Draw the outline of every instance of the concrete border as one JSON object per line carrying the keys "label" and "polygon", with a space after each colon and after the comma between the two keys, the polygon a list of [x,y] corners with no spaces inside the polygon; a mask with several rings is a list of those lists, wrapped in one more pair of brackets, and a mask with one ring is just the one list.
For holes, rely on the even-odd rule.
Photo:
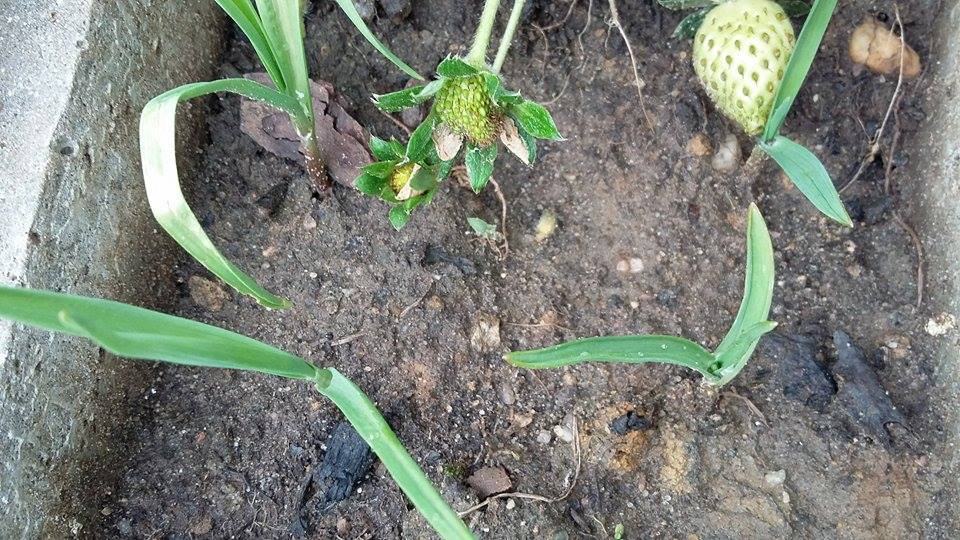
{"label": "concrete border", "polygon": [[[59,0],[55,2],[0,0],[0,12],[7,20],[0,41],[0,101],[0,172],[0,282],[106,297],[143,305],[144,299],[162,298],[174,262],[165,254],[177,252],[164,235],[159,234],[146,202],[139,166],[137,126],[140,109],[151,97],[177,84],[210,78],[219,57],[224,35],[224,18],[213,1],[151,0]],[[99,513],[123,462],[136,402],[153,377],[148,365],[100,361],[99,349],[78,341],[7,325],[0,328],[0,506],[0,538],[61,538],[80,535]],[[181,139],[196,144],[201,114],[183,114]],[[195,152],[183,152],[187,165]]]}

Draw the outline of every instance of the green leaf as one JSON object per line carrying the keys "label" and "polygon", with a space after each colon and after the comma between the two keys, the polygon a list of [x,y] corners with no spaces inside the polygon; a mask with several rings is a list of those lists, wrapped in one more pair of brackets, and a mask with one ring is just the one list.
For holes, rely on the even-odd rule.
{"label": "green leaf", "polygon": [[795,99],[801,88],[819,48],[822,39],[837,3],[837,0],[815,0],[798,38],[796,45],[786,68],[784,77],[776,92],[770,114],[765,125],[761,140],[770,141],[778,134]]}
{"label": "green leaf", "polygon": [[416,163],[424,160],[433,148],[432,132],[436,121],[436,116],[431,112],[424,120],[414,131],[411,135],[406,148],[406,160]]}
{"label": "green leaf", "polygon": [[441,538],[447,540],[469,540],[475,538],[455,511],[450,508],[424,474],[415,460],[411,457],[371,400],[351,381],[332,368],[321,371],[316,388],[324,395],[333,401],[381,461],[404,493]]}
{"label": "green leaf", "polygon": [[361,174],[355,181],[354,185],[358,191],[367,195],[379,197],[383,189],[387,184],[387,180],[383,178],[379,178],[369,174]]}
{"label": "green leaf", "polygon": [[417,96],[421,103],[434,96],[442,87],[444,83],[444,79],[440,78],[432,81],[425,85],[421,91]]}
{"label": "green leaf", "polygon": [[507,110],[509,116],[515,120],[518,126],[533,136],[539,139],[556,140],[563,140],[549,112],[542,106],[534,102],[526,100],[518,104],[510,105]]}
{"label": "green leaf", "polygon": [[702,8],[715,5],[717,2],[713,0],[657,0],[665,8],[673,10],[680,10],[696,8]]}
{"label": "green leaf", "polygon": [[420,191],[426,191],[432,189],[437,186],[436,173],[436,166],[430,166],[422,165],[413,175],[410,180],[410,185],[412,189]]}
{"label": "green leaf", "polygon": [[318,391],[334,403],[382,462],[397,484],[440,537],[445,539],[470,540],[473,536],[454,510],[445,502],[415,461],[406,450],[369,397],[351,381],[332,368],[319,369],[302,359],[250,338],[212,326],[116,302],[50,292],[0,286],[0,317],[43,328],[89,339],[112,353],[132,358],[206,367],[255,371],[289,378],[313,381]]}
{"label": "green leaf", "polygon": [[506,360],[517,367],[533,369],[551,368],[586,362],[609,362],[638,364],[654,362],[678,365],[699,371],[706,379],[715,382],[718,378],[710,371],[715,361],[714,356],[707,350],[694,342],[680,337],[661,335],[642,335],[638,336],[614,336],[585,338],[543,349],[511,352],[506,355]]}
{"label": "green leaf", "polygon": [[395,162],[391,161],[381,161],[377,162],[371,163],[361,168],[363,173],[382,178],[387,178],[392,174],[396,167]]}
{"label": "green leaf", "polygon": [[388,217],[390,222],[395,229],[399,232],[406,224],[410,217],[409,211],[402,206],[395,206],[390,209]]}
{"label": "green leaf", "polygon": [[531,135],[524,129],[521,126],[517,125],[517,131],[527,150],[528,158],[528,162],[531,166],[535,163],[537,156],[536,138]]}
{"label": "green leaf", "polygon": [[803,0],[775,0],[782,7],[789,17],[797,17],[805,15],[809,12],[811,8],[810,4]]}
{"label": "green leaf", "polygon": [[496,237],[498,232],[496,226],[489,223],[478,217],[468,217],[467,222],[478,237],[491,239]]}
{"label": "green leaf", "polygon": [[475,193],[479,193],[488,182],[494,168],[494,163],[497,156],[497,144],[491,144],[483,148],[477,147],[472,145],[468,145],[465,159],[465,163],[470,181],[471,187]]}
{"label": "green leaf", "polygon": [[835,221],[846,226],[852,226],[852,221],[846,211],[838,193],[823,164],[806,148],[778,134],[772,141],[758,143],[759,147],[772,157],[780,166],[795,185],[816,208]]}
{"label": "green leaf", "polygon": [[387,94],[374,96],[374,103],[380,109],[386,112],[396,112],[416,106],[427,99],[420,97],[421,92],[425,89],[425,85],[417,85],[398,91]]}
{"label": "green leaf", "polygon": [[459,58],[453,57],[446,57],[437,67],[437,74],[441,76],[450,78],[455,77],[459,77],[472,75],[478,73],[477,69]]}
{"label": "green leaf", "polygon": [[694,38],[698,30],[710,9],[711,8],[704,8],[688,15],[681,21],[673,32],[672,37],[676,39],[690,39]]}
{"label": "green leaf", "polygon": [[739,310],[730,329],[714,353],[720,366],[716,373],[720,380],[718,384],[724,385],[735,377],[742,369],[752,354],[761,336],[777,325],[768,320],[773,294],[775,275],[774,257],[772,243],[766,225],[760,212],[755,204],[750,204],[747,221],[747,249],[744,291]]}
{"label": "green leaf", "polygon": [[766,227],[757,207],[751,204],[747,220],[747,256],[744,293],[738,313],[729,331],[715,352],[711,353],[696,343],[680,337],[657,335],[599,337],[582,339],[539,350],[509,352],[504,358],[516,366],[535,369],[556,367],[592,361],[607,362],[638,363],[657,362],[684,366],[700,372],[708,382],[722,386],[734,378],[742,369],[752,354],[760,338],[775,327],[776,323],[768,321],[774,284],[774,262],[772,244]]}
{"label": "green leaf", "polygon": [[272,81],[280,92],[286,92],[286,85],[273,50],[266,36],[261,19],[250,0],[216,0],[217,3],[240,28],[244,35],[249,39]]}
{"label": "green leaf", "polygon": [[397,161],[403,158],[404,148],[402,144],[395,140],[386,141],[375,136],[371,136],[369,146],[373,155],[377,160],[384,161]]}
{"label": "green leaf", "polygon": [[302,13],[300,3],[287,0],[256,0],[256,6],[263,24],[264,32],[276,59],[286,87],[285,93],[296,99],[299,105],[299,113],[294,117],[301,132],[308,129],[311,134],[315,128],[314,116],[311,95],[310,79],[308,75],[304,45]]}
{"label": "green leaf", "polygon": [[178,364],[254,371],[297,379],[314,379],[316,368],[299,358],[247,337],[212,326],[116,302],[44,291],[0,286],[0,317],[26,324],[89,339],[116,355],[143,360],[163,361]]}
{"label": "green leaf", "polygon": [[176,159],[175,131],[176,109],[180,102],[211,93],[232,92],[267,103],[292,115],[297,114],[299,107],[295,99],[247,79],[226,79],[212,82],[189,84],[169,91],[153,99],[145,106],[140,118],[140,137],[141,157],[145,186],[151,210],[162,228],[200,263],[239,292],[252,297],[262,305],[274,308],[290,307],[290,302],[271,294],[222,256],[207,236],[186,202],[180,188]]}
{"label": "green leaf", "polygon": [[397,67],[413,78],[420,80],[426,80],[423,76],[398,57],[385,45],[377,38],[363,20],[353,3],[353,0],[335,0],[337,4],[346,15],[352,24],[358,29],[365,39],[379,51],[383,56],[389,60]]}

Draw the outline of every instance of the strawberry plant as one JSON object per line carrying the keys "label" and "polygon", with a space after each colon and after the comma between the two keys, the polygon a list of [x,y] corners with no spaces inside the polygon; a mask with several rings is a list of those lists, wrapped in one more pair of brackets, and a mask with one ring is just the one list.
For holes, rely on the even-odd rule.
{"label": "strawberry plant", "polygon": [[409,454],[374,404],[354,383],[333,368],[318,368],[307,361],[250,338],[216,327],[116,302],[37,290],[0,286],[0,317],[37,327],[88,339],[113,354],[130,358],[204,367],[253,371],[308,382],[336,405],[381,461],[400,488],[432,527],[443,539],[473,539],[473,535],[453,509],[446,504],[417,463]]}
{"label": "strawberry plant", "polygon": [[549,112],[541,105],[505,88],[500,73],[518,24],[524,1],[515,0],[492,65],[487,63],[487,52],[500,0],[486,0],[474,40],[466,57],[446,57],[436,68],[437,78],[424,85],[418,85],[388,94],[375,96],[375,106],[386,112],[396,112],[432,101],[428,114],[411,135],[399,163],[418,165],[423,176],[414,191],[423,191],[418,195],[410,195],[383,183],[374,183],[366,170],[357,181],[357,188],[366,193],[378,197],[392,206],[389,216],[392,224],[398,229],[404,225],[415,208],[430,201],[437,186],[448,174],[458,156],[462,154],[471,188],[478,194],[489,182],[498,153],[498,141],[525,164],[530,165],[536,160],[536,140],[562,140],[561,136]]}
{"label": "strawberry plant", "polygon": [[586,338],[538,350],[516,351],[506,354],[505,359],[515,366],[533,369],[550,368],[592,361],[632,363],[662,363],[680,365],[698,371],[708,383],[720,386],[727,384],[743,369],[763,335],[775,328],[776,323],[768,320],[774,285],[774,260],[771,240],[761,214],[755,205],[751,205],[748,215],[746,239],[747,249],[744,293],[739,310],[731,327],[721,342],[713,352],[688,339],[664,335],[617,336]]}
{"label": "strawberry plant", "polygon": [[[313,107],[303,41],[302,0],[222,0],[215,0],[249,39],[273,84],[272,88],[245,78],[236,78],[189,84],[171,90],[152,99],[143,109],[140,122],[140,143],[143,174],[150,207],[158,222],[170,236],[204,266],[239,292],[252,297],[262,305],[274,308],[289,307],[290,302],[269,292],[223,256],[207,236],[183,196],[177,170],[175,136],[177,107],[179,103],[212,93],[229,92],[266,103],[288,114],[300,138],[305,167],[320,192],[329,190],[330,184],[317,142]],[[403,71],[419,79],[424,78],[394,55],[370,32],[350,0],[337,0],[338,5],[369,42]]]}
{"label": "strawberry plant", "polygon": [[667,8],[700,7],[698,11],[684,19],[673,34],[678,37],[693,37],[693,68],[708,95],[722,113],[738,124],[749,135],[758,137],[757,146],[775,160],[805,197],[826,216],[843,225],[851,226],[852,222],[826,169],[812,152],[780,134],[781,128],[811,66],[836,4],[836,0],[814,0],[799,36],[795,41],[790,16],[803,14],[808,6],[798,0],[729,0],[710,7],[714,2],[707,0],[659,0]]}

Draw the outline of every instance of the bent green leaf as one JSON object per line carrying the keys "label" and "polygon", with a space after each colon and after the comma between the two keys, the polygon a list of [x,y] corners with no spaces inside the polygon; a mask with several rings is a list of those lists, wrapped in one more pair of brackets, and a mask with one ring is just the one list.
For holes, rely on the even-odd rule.
{"label": "bent green leaf", "polygon": [[397,56],[384,44],[377,38],[363,20],[359,13],[354,5],[352,0],[334,0],[351,22],[369,43],[375,47],[381,54],[409,76],[419,80],[426,80],[424,77]]}
{"label": "bent green leaf", "polygon": [[772,141],[759,141],[758,146],[776,161],[794,184],[812,204],[826,216],[845,226],[852,226],[852,222],[829,175],[824,166],[814,154],[804,147],[781,135],[777,135]]}
{"label": "bent green leaf", "polygon": [[504,357],[508,362],[519,367],[534,369],[551,368],[594,361],[637,364],[655,362],[684,366],[701,373],[706,381],[721,386],[731,381],[742,369],[752,354],[761,337],[775,327],[776,323],[768,321],[774,283],[774,262],[772,244],[765,224],[757,207],[751,203],[747,220],[747,249],[744,292],[739,311],[729,331],[715,352],[711,352],[694,342],[681,337],[660,335],[618,336],[586,338],[542,349],[510,352]]}
{"label": "bent green leaf", "polygon": [[802,86],[820,46],[822,39],[837,3],[837,0],[815,0],[799,36],[793,52],[786,68],[784,77],[776,92],[770,114],[765,124],[761,140],[770,141],[778,134],[794,101]]}
{"label": "bent green leaf", "polygon": [[151,100],[142,111],[139,129],[142,166],[148,200],[153,214],[163,229],[202,265],[241,293],[250,296],[262,305],[273,308],[285,308],[291,306],[290,302],[269,292],[225,258],[217,249],[205,233],[186,201],[181,190],[176,161],[176,110],[179,103],[204,95],[220,92],[232,92],[254,100],[262,101],[295,116],[300,109],[296,100],[258,83],[244,79],[225,79],[209,82],[188,84],[169,91]]}
{"label": "bent green leaf", "polygon": [[112,353],[130,358],[204,367],[245,370],[313,382],[318,390],[335,404],[380,459],[397,484],[442,539],[467,540],[475,538],[456,513],[443,499],[413,458],[409,454],[369,397],[351,381],[332,368],[319,369],[302,359],[250,338],[216,327],[117,302],[58,293],[0,286],[0,317],[37,327],[89,339]]}

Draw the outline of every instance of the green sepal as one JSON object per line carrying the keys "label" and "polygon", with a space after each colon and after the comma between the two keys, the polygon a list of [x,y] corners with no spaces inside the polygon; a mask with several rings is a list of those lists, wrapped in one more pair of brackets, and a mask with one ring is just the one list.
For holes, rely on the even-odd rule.
{"label": "green sepal", "polygon": [[437,74],[443,77],[460,77],[472,75],[478,73],[478,69],[463,61],[462,59],[454,57],[449,57],[440,62],[440,63],[437,67]]}
{"label": "green sepal", "polygon": [[518,127],[523,129],[536,138],[556,141],[563,140],[550,114],[547,109],[537,103],[528,100],[524,100],[520,103],[511,105],[507,108],[507,112],[510,117],[514,119]]}
{"label": "green sepal", "polygon": [[399,232],[406,224],[409,220],[411,214],[402,205],[398,205],[391,208],[388,215],[389,220],[392,226]]}
{"label": "green sepal", "polygon": [[438,182],[445,180],[451,172],[454,166],[456,160],[455,158],[447,161],[440,161],[437,166],[437,178]]}
{"label": "green sepal", "polygon": [[362,174],[355,180],[354,185],[358,191],[367,195],[379,197],[384,187],[387,183],[386,179],[377,177],[369,174]]}
{"label": "green sepal", "polygon": [[430,98],[434,96],[442,87],[444,83],[444,78],[440,78],[430,82],[426,85],[423,88],[417,97],[421,102],[425,101]]}
{"label": "green sepal", "polygon": [[371,136],[369,145],[371,152],[378,161],[396,161],[402,159],[404,152],[404,148],[402,144],[395,140],[386,141],[375,136]]}
{"label": "green sepal", "polygon": [[435,166],[420,165],[421,167],[411,178],[409,182],[412,189],[425,192],[436,187],[437,183],[437,171]]}
{"label": "green sepal", "polygon": [[427,87],[424,85],[418,85],[398,91],[381,95],[374,95],[374,103],[380,109],[386,112],[396,112],[416,106],[426,100],[429,96],[425,97],[421,97],[422,91]]}
{"label": "green sepal", "polygon": [[380,178],[387,178],[393,171],[396,165],[394,161],[378,161],[365,166],[361,169],[363,173]]}
{"label": "green sepal", "polygon": [[414,131],[411,135],[406,148],[406,159],[411,162],[422,162],[430,153],[433,148],[432,132],[437,119],[435,115],[432,111]]}
{"label": "green sepal", "polygon": [[476,193],[479,193],[489,181],[491,175],[494,168],[494,163],[497,156],[497,144],[491,144],[484,148],[478,147],[468,144],[465,160],[467,170],[472,190]]}
{"label": "green sepal", "polygon": [[519,92],[515,92],[507,90],[503,87],[501,78],[498,75],[484,71],[483,76],[487,91],[491,99],[500,106],[506,106],[521,103],[523,100]]}
{"label": "green sepal", "polygon": [[703,8],[684,17],[675,29],[672,35],[673,39],[693,39],[710,9],[711,8]]}

